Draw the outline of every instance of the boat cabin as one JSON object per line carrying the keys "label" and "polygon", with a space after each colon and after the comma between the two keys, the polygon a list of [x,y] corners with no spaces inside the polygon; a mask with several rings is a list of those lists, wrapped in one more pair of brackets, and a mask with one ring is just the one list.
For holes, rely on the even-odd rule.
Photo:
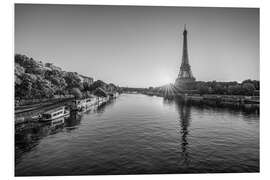
{"label": "boat cabin", "polygon": [[81,99],[74,100],[71,108],[74,110],[78,110],[80,109],[87,108],[93,105],[97,102],[97,98],[93,97],[89,98]]}
{"label": "boat cabin", "polygon": [[62,117],[63,116],[65,115],[65,106],[63,106],[53,109],[47,111],[42,114],[41,121],[47,121]]}

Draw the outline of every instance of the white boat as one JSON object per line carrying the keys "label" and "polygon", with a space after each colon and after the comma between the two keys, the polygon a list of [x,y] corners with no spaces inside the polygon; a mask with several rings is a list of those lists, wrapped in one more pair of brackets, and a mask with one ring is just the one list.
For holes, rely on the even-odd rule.
{"label": "white boat", "polygon": [[65,107],[64,112],[64,118],[69,118],[70,116],[70,110],[67,109],[67,107]]}
{"label": "white boat", "polygon": [[71,108],[72,110],[83,111],[84,111],[90,108],[90,107],[95,105],[98,101],[96,97],[91,97],[93,98],[78,99],[73,101]]}
{"label": "white boat", "polygon": [[55,108],[47,111],[42,114],[40,121],[49,121],[62,117],[66,116],[70,113],[66,111],[65,110],[65,106],[60,106],[62,107]]}
{"label": "white boat", "polygon": [[64,124],[65,120],[65,118],[63,117],[59,117],[61,118],[54,119],[48,123],[51,123],[49,124],[52,128],[53,127]]}

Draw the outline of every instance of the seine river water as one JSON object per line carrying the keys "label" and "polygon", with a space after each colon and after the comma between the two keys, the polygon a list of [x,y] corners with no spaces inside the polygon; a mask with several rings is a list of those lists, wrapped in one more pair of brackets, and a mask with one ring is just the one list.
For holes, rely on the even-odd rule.
{"label": "seine river water", "polygon": [[69,175],[114,174],[185,173],[230,172],[259,172],[259,115],[233,110],[205,107],[185,106],[173,101],[164,100],[159,97],[134,94],[123,94],[118,98],[95,111],[89,112],[79,116],[75,114],[61,123],[34,124],[27,128],[15,133],[15,176],[36,175]]}

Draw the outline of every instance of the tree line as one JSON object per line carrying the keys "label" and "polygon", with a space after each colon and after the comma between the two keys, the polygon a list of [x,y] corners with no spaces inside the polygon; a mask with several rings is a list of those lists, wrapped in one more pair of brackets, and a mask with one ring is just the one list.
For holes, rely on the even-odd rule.
{"label": "tree line", "polygon": [[[231,95],[243,95],[250,96],[254,95],[255,96],[259,96],[260,84],[259,80],[254,80],[248,79],[241,82],[240,83],[235,81],[231,82],[227,82],[207,81],[209,82],[200,81],[194,82],[190,84],[186,87],[184,87],[185,89],[194,94],[198,94],[202,95],[207,94]],[[155,92],[160,92],[168,90],[168,86],[170,90],[171,89],[177,90],[175,89],[173,84],[169,84],[171,85],[167,85],[159,87],[153,88],[155,87],[149,87],[148,90]]]}
{"label": "tree line", "polygon": [[249,80],[245,80],[240,83],[236,82],[237,81],[231,82],[218,82],[214,81],[206,82],[197,82],[196,85],[196,90],[201,94],[214,94],[233,95],[245,95],[249,96],[254,95],[259,95],[260,84],[259,81],[255,80],[253,80],[247,79]]}

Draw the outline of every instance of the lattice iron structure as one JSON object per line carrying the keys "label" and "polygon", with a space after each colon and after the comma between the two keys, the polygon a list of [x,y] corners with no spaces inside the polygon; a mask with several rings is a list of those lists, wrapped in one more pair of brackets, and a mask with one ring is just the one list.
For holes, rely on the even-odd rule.
{"label": "lattice iron structure", "polygon": [[187,38],[187,34],[186,25],[185,25],[183,33],[183,47],[182,58],[182,62],[181,64],[179,73],[177,78],[175,82],[175,84],[176,86],[183,85],[183,83],[195,82],[194,81],[196,80],[192,73],[190,64],[189,63],[188,51]]}

